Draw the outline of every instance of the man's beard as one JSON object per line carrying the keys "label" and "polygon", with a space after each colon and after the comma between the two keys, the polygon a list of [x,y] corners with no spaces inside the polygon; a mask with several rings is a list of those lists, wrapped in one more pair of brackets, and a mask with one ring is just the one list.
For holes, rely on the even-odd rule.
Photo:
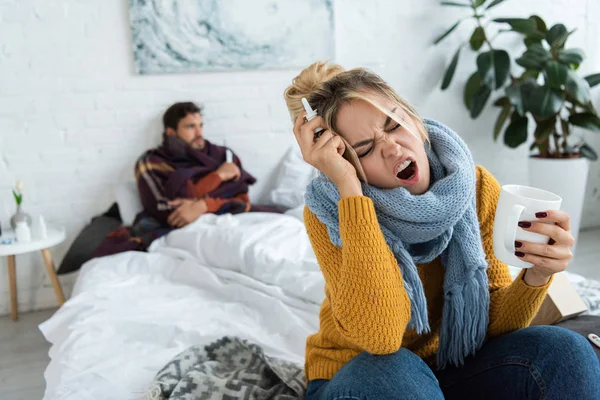
{"label": "man's beard", "polygon": [[191,147],[195,149],[199,149],[202,150],[205,146],[205,142],[203,138],[199,138],[194,140],[190,143]]}

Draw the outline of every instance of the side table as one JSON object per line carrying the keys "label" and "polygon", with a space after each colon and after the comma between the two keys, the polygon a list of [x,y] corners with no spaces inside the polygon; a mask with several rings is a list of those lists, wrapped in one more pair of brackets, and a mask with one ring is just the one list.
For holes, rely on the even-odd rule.
{"label": "side table", "polygon": [[[64,241],[66,236],[64,229],[48,227],[47,232],[47,238],[37,238],[32,233],[32,239],[30,242],[22,243],[17,242],[13,231],[9,230],[5,232],[0,236],[0,256],[6,256],[8,263],[8,272],[11,302],[11,316],[13,321],[18,320],[18,306],[16,276],[16,263],[15,256],[21,254],[37,251],[40,251],[49,277],[60,307],[65,301],[63,291],[56,274],[55,268],[50,250],[50,248]],[[2,244],[1,242],[12,239],[12,243],[8,244]]]}

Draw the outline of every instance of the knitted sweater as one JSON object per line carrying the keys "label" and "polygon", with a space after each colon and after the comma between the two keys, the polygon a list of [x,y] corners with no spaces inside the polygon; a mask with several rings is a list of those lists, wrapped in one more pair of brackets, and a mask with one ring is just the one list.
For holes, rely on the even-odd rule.
{"label": "knitted sweater", "polygon": [[[354,357],[364,351],[374,354],[388,354],[396,352],[401,346],[413,351],[433,367],[438,346],[443,304],[443,289],[444,269],[439,258],[430,263],[417,266],[426,296],[431,333],[422,335],[407,327],[410,317],[410,303],[396,259],[387,245],[378,223],[373,203],[368,197],[345,197],[339,201],[339,216],[342,247],[336,247],[330,241],[327,229],[307,207],[304,212],[305,223],[310,240],[325,279],[325,298],[320,309],[320,330],[307,338],[305,371],[308,379],[331,379],[342,366]],[[540,287],[531,287],[523,281],[524,270],[513,283],[506,265],[497,260],[493,253],[493,226],[496,207],[500,192],[500,185],[488,171],[477,166],[477,210],[483,244],[489,263],[488,271],[490,299],[488,338],[528,326],[540,307],[550,283]]]}

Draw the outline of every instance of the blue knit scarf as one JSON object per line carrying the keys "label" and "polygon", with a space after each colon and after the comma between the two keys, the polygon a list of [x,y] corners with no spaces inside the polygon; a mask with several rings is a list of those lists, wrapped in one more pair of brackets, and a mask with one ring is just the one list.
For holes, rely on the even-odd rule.
{"label": "blue knit scarf", "polygon": [[[398,261],[411,304],[411,319],[408,326],[420,334],[430,332],[426,300],[416,265],[429,262],[440,256],[445,269],[444,284],[444,303],[437,360],[438,368],[444,368],[447,364],[462,365],[465,357],[473,353],[481,347],[487,330],[489,302],[486,256],[482,244],[476,210],[476,179],[474,162],[466,145],[455,132],[442,124],[432,120],[424,120],[431,144],[425,144],[431,172],[431,182],[428,191],[421,195],[412,195],[406,188],[380,189],[363,183],[363,194],[373,200],[378,220],[386,241]],[[306,194],[306,205],[327,228],[332,244],[342,246],[338,216],[339,193],[336,186],[321,174],[309,184]]]}

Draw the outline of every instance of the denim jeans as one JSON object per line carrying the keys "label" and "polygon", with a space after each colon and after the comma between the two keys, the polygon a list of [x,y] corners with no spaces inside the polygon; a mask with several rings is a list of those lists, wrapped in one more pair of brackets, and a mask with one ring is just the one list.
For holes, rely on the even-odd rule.
{"label": "denim jeans", "polygon": [[306,400],[363,400],[424,399],[428,400],[447,399],[547,399],[600,400],[600,362],[587,339],[575,332],[552,326],[537,326],[514,331],[488,341],[475,355],[468,357],[462,367],[449,367],[435,372],[415,354],[404,348],[393,354],[380,356],[363,353],[358,355],[343,366],[331,380],[314,380],[309,382]]}

